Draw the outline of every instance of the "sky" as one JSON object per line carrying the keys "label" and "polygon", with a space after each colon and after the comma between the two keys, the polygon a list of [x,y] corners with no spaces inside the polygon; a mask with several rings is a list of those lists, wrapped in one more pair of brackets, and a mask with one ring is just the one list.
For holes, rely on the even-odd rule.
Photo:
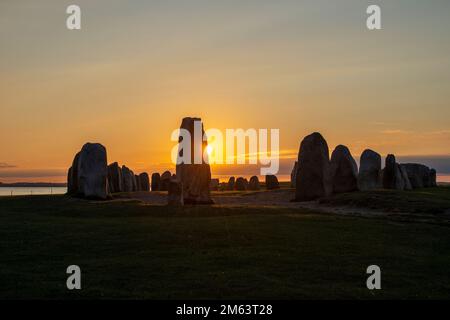
{"label": "sky", "polygon": [[[171,169],[170,152],[175,143],[169,137],[186,116],[202,117],[205,128],[255,128],[280,129],[280,146],[283,156],[281,174],[288,174],[297,155],[301,139],[312,132],[320,131],[327,141],[331,152],[337,144],[346,144],[356,158],[368,147],[384,155],[391,153],[406,161],[418,161],[435,166],[441,175],[450,175],[450,43],[447,38],[450,27],[450,1],[446,0],[370,0],[277,0],[213,0],[165,1],[73,0],[69,1],[1,0],[0,9],[0,181],[40,181],[63,182],[74,156],[86,142],[100,142],[107,148],[109,162],[117,161],[139,172]],[[368,4],[379,4],[382,11],[382,30],[369,31],[366,26]],[[72,4],[80,5],[82,13],[82,30],[66,29],[66,7]],[[224,171],[213,168],[213,176],[230,173],[230,168]],[[234,169],[245,174],[245,167]]]}

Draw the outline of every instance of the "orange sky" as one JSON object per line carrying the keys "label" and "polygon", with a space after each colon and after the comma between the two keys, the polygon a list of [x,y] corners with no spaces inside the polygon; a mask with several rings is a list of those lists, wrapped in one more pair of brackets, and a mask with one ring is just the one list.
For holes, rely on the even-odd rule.
{"label": "orange sky", "polygon": [[109,1],[78,1],[83,13],[82,31],[65,30],[65,8],[69,2],[8,1],[0,3],[0,38],[2,45],[0,60],[0,137],[0,181],[62,181],[75,153],[87,142],[99,142],[107,146],[109,162],[117,161],[137,171],[160,171],[170,166],[171,131],[178,128],[184,116],[202,117],[206,128],[279,128],[281,150],[294,159],[302,137],[314,131],[321,131],[331,147],[345,143],[356,156],[368,147],[383,154],[392,153],[405,156],[449,156],[450,130],[450,43],[445,41],[450,25],[448,2],[426,3],[401,0],[383,5],[384,20],[383,31],[370,32],[364,27],[366,1],[348,0],[338,4],[327,1],[239,1],[207,2],[203,1],[160,3]]}

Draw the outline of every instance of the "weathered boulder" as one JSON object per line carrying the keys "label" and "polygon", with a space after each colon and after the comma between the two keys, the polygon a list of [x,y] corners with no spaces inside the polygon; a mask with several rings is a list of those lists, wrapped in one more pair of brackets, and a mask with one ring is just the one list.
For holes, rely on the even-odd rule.
{"label": "weathered boulder", "polygon": [[341,193],[352,192],[357,190],[357,182],[358,170],[356,162],[352,156],[348,148],[342,145],[338,145],[332,152],[330,166],[331,164],[331,176],[332,182],[333,192],[337,193]]}
{"label": "weathered boulder", "polygon": [[[184,118],[179,129],[189,131],[191,140],[190,143],[183,142],[183,137],[180,133],[179,142],[184,147],[179,149],[178,159],[176,167],[176,174],[177,178],[182,184],[183,189],[184,203],[191,204],[211,204],[213,202],[210,196],[210,189],[211,173],[210,166],[203,157],[207,147],[207,141],[203,141],[204,133],[203,125],[200,118]],[[186,150],[182,149],[190,147],[190,159],[185,159],[184,154]],[[200,139],[196,139],[195,127],[201,128],[201,134]],[[200,159],[198,159],[198,155],[200,155]]]}
{"label": "weathered boulder", "polygon": [[246,182],[244,178],[242,177],[238,177],[238,179],[236,181],[235,186],[235,190],[239,191],[243,191],[247,190],[246,186]]}
{"label": "weathered boulder", "polygon": [[260,190],[260,184],[259,180],[257,176],[253,176],[250,178],[249,185],[248,189],[253,191],[258,190]]}
{"label": "weathered boulder", "polygon": [[291,172],[290,179],[291,179],[290,184],[291,182],[291,187],[294,188],[296,187],[296,179],[298,167],[298,161],[295,161],[294,166]]}
{"label": "weathered boulder", "polygon": [[332,184],[330,170],[329,151],[327,143],[320,133],[316,132],[306,137],[305,137],[301,143],[298,158],[298,167],[296,179],[296,192],[295,201],[307,201],[314,200],[321,197],[325,197],[331,195],[332,191]]}
{"label": "weathered boulder", "polygon": [[432,186],[431,170],[426,166],[422,164],[410,163],[400,165],[405,168],[410,182],[413,188],[424,188]]}
{"label": "weathered boulder", "polygon": [[141,191],[141,186],[140,179],[139,175],[136,175],[135,173],[135,182],[136,186],[135,187],[135,191]]}
{"label": "weathered boulder", "polygon": [[123,187],[122,180],[122,174],[121,169],[117,162],[114,162],[108,166],[108,178],[110,190],[111,193],[115,193],[122,192]]}
{"label": "weathered boulder", "polygon": [[166,171],[161,175],[160,182],[160,190],[163,191],[168,191],[171,178],[172,178],[172,174],[168,171]]}
{"label": "weathered boulder", "polygon": [[280,188],[278,180],[276,176],[274,175],[266,175],[265,177],[265,181],[266,189],[269,190],[279,189]]}
{"label": "weathered boulder", "polygon": [[397,164],[398,166],[399,171],[400,171],[403,183],[403,189],[406,190],[412,190],[412,186],[409,179],[407,172],[404,166]]}
{"label": "weathered boulder", "polygon": [[74,191],[73,188],[73,170],[71,166],[68,171],[67,178],[67,194],[73,194]]}
{"label": "weathered boulder", "polygon": [[387,189],[404,190],[408,190],[412,189],[409,178],[408,177],[407,172],[404,167],[403,167],[397,163],[394,155],[390,154],[386,157],[385,167],[382,172],[383,188]]}
{"label": "weathered boulder", "polygon": [[159,173],[153,173],[151,179],[151,191],[159,191],[160,189],[161,178]]}
{"label": "weathered boulder", "polygon": [[134,175],[132,171],[127,167],[124,164],[122,167],[122,179],[123,191],[126,192],[132,192],[134,191],[133,187],[134,187],[133,181],[134,179]]}
{"label": "weathered boulder", "polygon": [[220,182],[219,183],[219,179],[211,179],[210,186],[210,190],[213,191],[218,191]]}
{"label": "weathered boulder", "polygon": [[183,187],[181,182],[176,180],[170,179],[169,183],[168,192],[168,205],[171,206],[184,206]]}
{"label": "weathered boulder", "polygon": [[79,160],[80,152],[78,152],[75,156],[72,163],[72,167],[69,169],[68,176],[68,191],[67,193],[71,195],[82,195],[78,194],[78,182]]}
{"label": "weathered boulder", "polygon": [[227,186],[226,190],[230,191],[234,190],[235,186],[235,177],[230,177],[228,183],[227,182]]}
{"label": "weathered boulder", "polygon": [[96,143],[86,143],[82,148],[79,154],[78,165],[78,177],[77,181],[78,187],[78,194],[86,198],[95,199],[107,199],[110,195],[108,188],[108,180],[107,157],[106,148],[100,144]]}
{"label": "weathered boulder", "polygon": [[358,175],[357,179],[358,189],[362,191],[366,191],[382,187],[381,186],[381,156],[377,152],[367,149],[361,154],[360,161],[360,166]]}
{"label": "weathered boulder", "polygon": [[139,174],[139,179],[140,183],[141,191],[150,191],[150,183],[148,174],[146,172]]}
{"label": "weathered boulder", "polygon": [[437,185],[437,174],[435,169],[431,169],[430,172],[430,187],[436,187]]}
{"label": "weathered boulder", "polygon": [[[398,185],[398,177],[399,175],[397,171],[397,166],[395,156],[391,154],[388,154],[385,161],[385,167],[383,171],[383,188],[388,189],[397,189]],[[401,175],[400,173],[400,177],[401,179]]]}

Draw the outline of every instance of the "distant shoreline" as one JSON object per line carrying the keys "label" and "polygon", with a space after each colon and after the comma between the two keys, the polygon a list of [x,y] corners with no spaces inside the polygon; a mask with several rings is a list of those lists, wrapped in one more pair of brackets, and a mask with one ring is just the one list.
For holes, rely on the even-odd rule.
{"label": "distant shoreline", "polygon": [[67,187],[67,183],[47,183],[43,182],[33,183],[20,182],[18,183],[0,183],[0,188],[7,187],[7,188],[16,187],[39,187],[43,188],[56,187]]}

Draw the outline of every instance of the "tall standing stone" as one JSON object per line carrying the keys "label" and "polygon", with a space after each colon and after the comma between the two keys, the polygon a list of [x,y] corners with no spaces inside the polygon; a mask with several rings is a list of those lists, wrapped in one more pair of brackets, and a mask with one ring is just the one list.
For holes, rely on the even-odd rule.
{"label": "tall standing stone", "polygon": [[160,182],[160,191],[167,191],[169,190],[169,186],[172,176],[173,175],[169,172],[171,171],[166,171],[161,175]]}
{"label": "tall standing stone", "polygon": [[169,183],[168,194],[168,205],[171,206],[183,206],[184,204],[183,190],[183,186],[181,182],[176,180],[171,179]]}
{"label": "tall standing stone", "polygon": [[359,172],[357,180],[358,185],[358,189],[362,191],[366,191],[376,189],[381,187],[381,156],[376,152],[367,148],[361,155],[360,160],[360,165]]}
{"label": "tall standing stone", "polygon": [[86,143],[80,152],[78,162],[78,193],[86,198],[99,199],[106,199],[110,196],[108,188],[108,180],[107,157],[106,148],[100,144],[96,143]]}
{"label": "tall standing stone", "polygon": [[[397,189],[399,186],[399,180],[398,182],[399,177],[397,165],[396,160],[394,155],[390,154],[386,157],[385,163],[385,167],[383,171],[383,188],[388,189]],[[401,180],[401,176],[400,174],[400,178]]]}
{"label": "tall standing stone", "polygon": [[293,169],[292,169],[290,177],[291,181],[290,180],[291,184],[291,187],[294,188],[296,187],[296,179],[298,167],[298,161],[295,161]]}
{"label": "tall standing stone", "polygon": [[242,177],[238,177],[238,179],[236,181],[235,185],[235,189],[238,191],[243,191],[247,190],[246,186],[246,182],[244,178]]}
{"label": "tall standing stone", "polygon": [[151,179],[151,191],[158,191],[160,190],[160,186],[161,178],[159,173],[153,173]]}
{"label": "tall standing stone", "polygon": [[140,179],[139,175],[136,175],[135,173],[135,179],[136,187],[135,191],[141,191],[141,186]]}
{"label": "tall standing stone", "polygon": [[277,178],[275,175],[266,175],[265,177],[265,181],[266,189],[269,190],[279,189],[280,188],[278,179]]}
{"label": "tall standing stone", "polygon": [[143,174],[142,172],[139,176],[141,191],[150,191],[150,183],[148,174],[145,171]]}
{"label": "tall standing stone", "polygon": [[111,193],[115,193],[122,192],[123,187],[122,182],[122,172],[120,167],[116,161],[108,166],[108,178],[110,187],[110,191]]}
{"label": "tall standing stone", "polygon": [[130,169],[124,165],[122,167],[122,173],[123,187],[123,191],[126,192],[133,192],[133,181],[134,175]]}
{"label": "tall standing stone", "polygon": [[235,177],[230,177],[228,181],[226,189],[227,191],[231,191],[234,190],[235,186]]}
{"label": "tall standing stone", "polygon": [[190,159],[186,159],[184,152],[189,151],[180,148],[178,156],[179,160],[176,169],[177,180],[182,183],[183,191],[184,203],[189,204],[211,204],[213,202],[210,196],[210,190],[211,172],[209,164],[206,163],[203,158],[207,145],[207,141],[203,141],[204,133],[203,125],[200,118],[183,118],[180,129],[185,130],[190,133],[190,145],[188,141],[183,141],[183,135],[180,133],[179,142],[184,148],[189,148],[190,154]]}
{"label": "tall standing stone", "polygon": [[298,157],[298,167],[296,181],[296,192],[295,201],[307,201],[314,200],[321,197],[325,197],[331,195],[332,191],[332,187],[329,156],[329,151],[327,143],[320,133],[316,132],[304,138],[301,144]]}
{"label": "tall standing stone", "polygon": [[437,185],[437,174],[435,169],[431,169],[430,172],[430,187],[436,187]]}
{"label": "tall standing stone", "polygon": [[249,183],[249,187],[248,189],[253,191],[258,190],[260,190],[260,184],[259,180],[257,176],[252,176],[250,179]]}
{"label": "tall standing stone", "polygon": [[338,145],[332,153],[331,160],[331,173],[333,188],[333,192],[337,193],[341,193],[352,192],[357,190],[357,182],[358,170],[356,162],[352,156],[348,148],[342,145]]}

